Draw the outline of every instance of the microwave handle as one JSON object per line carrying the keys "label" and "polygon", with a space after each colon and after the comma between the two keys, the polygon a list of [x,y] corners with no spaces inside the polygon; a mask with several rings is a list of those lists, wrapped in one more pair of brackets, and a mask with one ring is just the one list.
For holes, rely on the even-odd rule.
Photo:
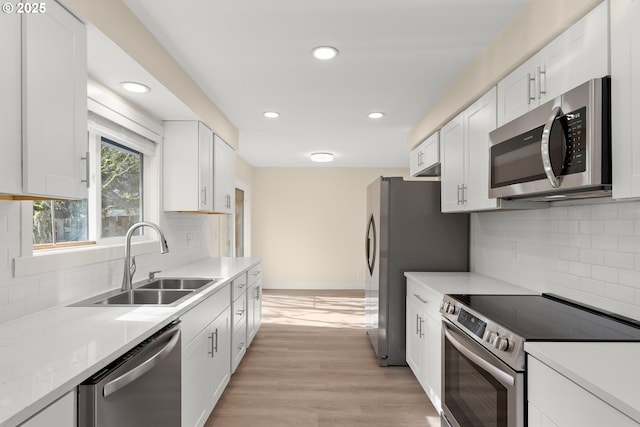
{"label": "microwave handle", "polygon": [[556,119],[561,113],[561,106],[555,106],[552,111],[544,127],[541,142],[541,153],[544,171],[550,183],[553,188],[558,188],[560,185],[558,178],[556,177],[552,167],[550,156],[550,139],[551,129]]}

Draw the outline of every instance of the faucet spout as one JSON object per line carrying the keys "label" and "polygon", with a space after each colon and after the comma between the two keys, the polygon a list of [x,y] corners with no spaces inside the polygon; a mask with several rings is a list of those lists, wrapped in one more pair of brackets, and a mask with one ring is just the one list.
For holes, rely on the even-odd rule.
{"label": "faucet spout", "polygon": [[154,229],[158,234],[161,247],[160,253],[163,254],[170,252],[164,235],[156,223],[144,221],[133,224],[128,230],[125,237],[124,273],[121,290],[124,291],[132,290],[132,281],[135,270],[135,263],[132,267],[131,244],[131,239],[135,231],[139,228],[147,226]]}

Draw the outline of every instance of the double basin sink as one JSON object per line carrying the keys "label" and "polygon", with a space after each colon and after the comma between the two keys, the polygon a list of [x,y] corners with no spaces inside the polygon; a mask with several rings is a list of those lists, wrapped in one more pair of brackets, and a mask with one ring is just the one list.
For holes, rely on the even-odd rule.
{"label": "double basin sink", "polygon": [[171,305],[201,289],[220,280],[221,279],[199,278],[160,278],[139,282],[134,284],[134,289],[126,291],[113,291],[106,294],[88,299],[73,305],[76,306],[97,306],[114,305],[118,306],[145,305]]}

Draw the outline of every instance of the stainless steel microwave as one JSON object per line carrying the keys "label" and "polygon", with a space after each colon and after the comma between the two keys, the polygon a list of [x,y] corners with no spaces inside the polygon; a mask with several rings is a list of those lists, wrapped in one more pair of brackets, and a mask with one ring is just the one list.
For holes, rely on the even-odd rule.
{"label": "stainless steel microwave", "polygon": [[544,200],[611,196],[611,148],[610,77],[604,77],[588,81],[500,127],[490,133],[490,179],[489,196],[493,198]]}

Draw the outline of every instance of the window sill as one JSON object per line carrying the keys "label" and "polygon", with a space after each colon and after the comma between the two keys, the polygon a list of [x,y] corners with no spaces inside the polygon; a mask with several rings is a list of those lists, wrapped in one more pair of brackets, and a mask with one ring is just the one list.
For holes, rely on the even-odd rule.
{"label": "window sill", "polygon": [[[116,260],[124,258],[124,243],[106,246],[94,246],[53,251],[45,250],[38,251],[32,256],[14,257],[14,277],[24,277],[30,275],[44,273],[63,271],[71,268],[85,266],[91,264]],[[132,242],[131,247],[131,251],[132,255],[138,255],[150,253],[158,251],[158,240],[146,240],[148,241]]]}

